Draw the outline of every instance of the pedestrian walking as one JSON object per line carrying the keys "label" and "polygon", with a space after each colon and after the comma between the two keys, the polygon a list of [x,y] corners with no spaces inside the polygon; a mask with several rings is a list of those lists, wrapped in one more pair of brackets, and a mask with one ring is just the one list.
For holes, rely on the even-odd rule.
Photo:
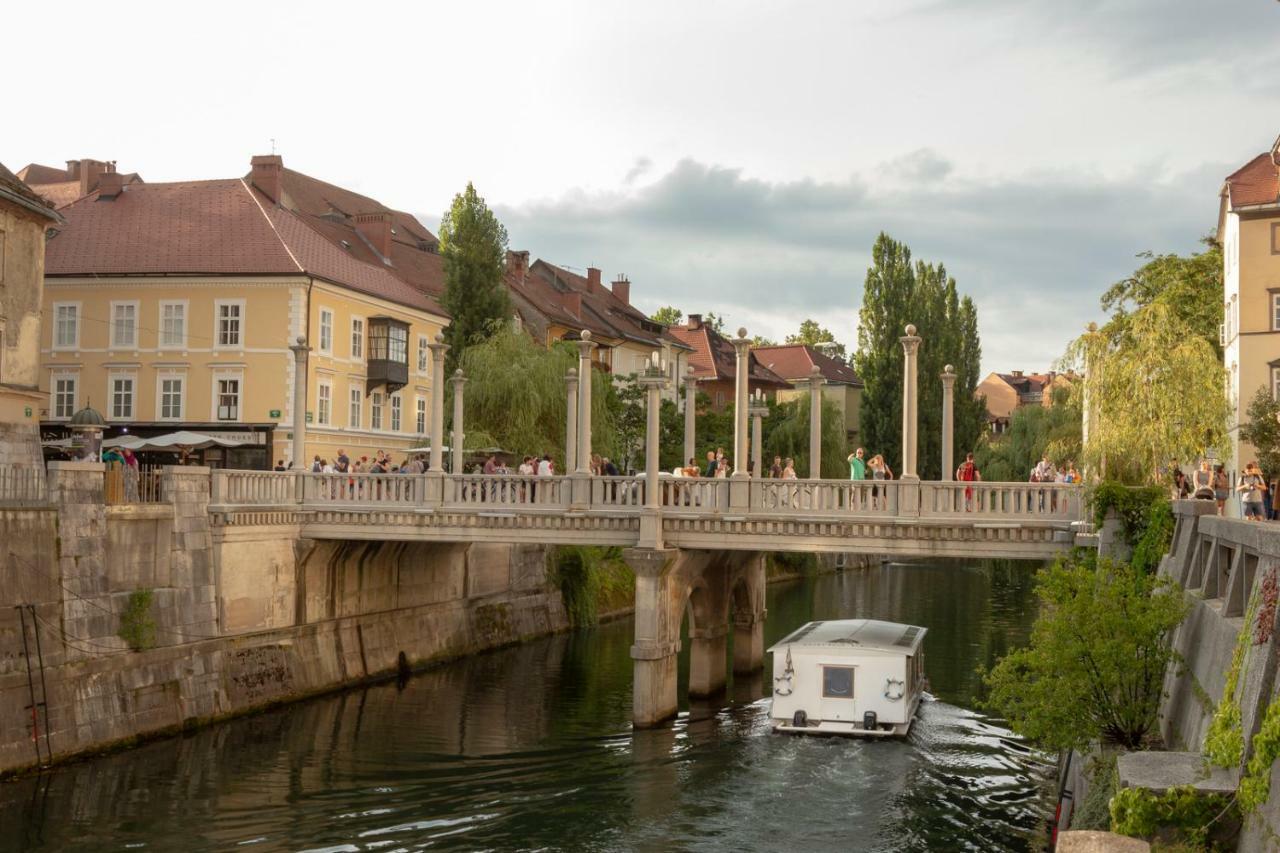
{"label": "pedestrian walking", "polygon": [[1223,465],[1219,464],[1214,466],[1213,479],[1213,494],[1217,507],[1217,515],[1222,516],[1225,512],[1225,504],[1230,492],[1230,484]]}
{"label": "pedestrian walking", "polygon": [[1213,479],[1213,474],[1208,460],[1202,460],[1192,477],[1193,498],[1201,500],[1214,500]]}
{"label": "pedestrian walking", "polygon": [[782,458],[779,456],[775,456],[769,473],[769,477],[775,479],[781,479],[783,472],[783,467]]}
{"label": "pedestrian walking", "polygon": [[1264,520],[1264,502],[1267,489],[1267,485],[1256,462],[1249,462],[1236,490],[1241,494],[1243,515],[1246,520],[1259,521]]}
{"label": "pedestrian walking", "polygon": [[[956,481],[971,483],[981,480],[981,475],[974,461],[973,453],[969,452],[955,473]],[[964,495],[966,511],[972,511],[973,487],[970,485],[965,487]],[[1052,475],[1049,480],[1052,481]],[[1052,472],[1052,464],[1050,468]]]}

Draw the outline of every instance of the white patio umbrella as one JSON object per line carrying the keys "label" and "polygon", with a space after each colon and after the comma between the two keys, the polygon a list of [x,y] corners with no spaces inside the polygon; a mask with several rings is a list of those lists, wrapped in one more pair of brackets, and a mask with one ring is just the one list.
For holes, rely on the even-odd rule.
{"label": "white patio umbrella", "polygon": [[177,432],[151,437],[144,437],[133,435],[120,436],[103,442],[104,447],[126,448],[135,451],[179,451],[183,449],[203,449],[211,447],[238,447],[251,442],[220,438],[190,431],[182,430]]}

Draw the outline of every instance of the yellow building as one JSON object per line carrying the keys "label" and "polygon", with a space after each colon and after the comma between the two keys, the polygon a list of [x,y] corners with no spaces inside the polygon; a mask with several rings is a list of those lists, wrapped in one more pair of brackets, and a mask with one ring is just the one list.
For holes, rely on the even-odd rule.
{"label": "yellow building", "polygon": [[61,224],[62,219],[35,193],[0,163],[0,465],[40,463],[38,417],[45,398],[39,390],[40,378],[39,342],[42,280],[44,272],[46,229]]}
{"label": "yellow building", "polygon": [[1249,404],[1261,387],[1280,397],[1280,138],[1268,152],[1261,153],[1227,178],[1220,194],[1220,208],[1217,237],[1224,250],[1224,320],[1222,335],[1231,409],[1229,457],[1223,460],[1233,476],[1248,462],[1257,460],[1252,447],[1240,440],[1239,429]]}
{"label": "yellow building", "polygon": [[1063,391],[1069,392],[1078,375],[1071,373],[1058,373],[1053,371],[1027,374],[1020,370],[1015,370],[1008,373],[993,372],[981,381],[975,390],[975,396],[984,400],[987,412],[988,427],[993,434],[1003,434],[1009,428],[1013,414],[1016,410],[1028,405],[1046,407],[1053,405],[1056,392]]}
{"label": "yellow building", "polygon": [[48,246],[41,348],[43,423],[53,433],[79,408],[91,403],[111,425],[106,436],[127,432],[144,436],[185,429],[245,442],[241,447],[206,450],[204,461],[217,466],[264,468],[289,459],[296,359],[290,348],[300,337],[309,343],[306,376],[307,457],[333,458],[341,447],[354,459],[384,449],[396,457],[429,441],[430,357],[427,345],[448,321],[434,296],[443,278],[433,236],[413,218],[367,198],[283,168],[280,156],[254,157],[249,176],[224,180],[125,185],[119,176],[103,173],[96,190],[62,209],[67,224]]}

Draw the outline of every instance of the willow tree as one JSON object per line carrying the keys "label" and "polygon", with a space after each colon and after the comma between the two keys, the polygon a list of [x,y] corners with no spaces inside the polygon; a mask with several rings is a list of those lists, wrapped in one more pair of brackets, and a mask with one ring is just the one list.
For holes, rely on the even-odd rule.
{"label": "willow tree", "polygon": [[[518,456],[550,454],[557,462],[557,469],[563,470],[567,408],[566,373],[578,364],[577,352],[568,344],[558,344],[545,350],[525,335],[504,325],[484,340],[467,348],[460,361],[468,380],[464,388],[466,445],[470,448],[497,446]],[[593,446],[598,452],[613,453],[618,441],[609,399],[611,390],[608,375],[592,370],[592,418]]]}
{"label": "willow tree", "polygon": [[[770,415],[762,424],[762,449],[764,469],[768,470],[774,456],[794,459],[797,476],[809,477],[811,393],[806,392],[787,402],[770,406]],[[828,400],[823,400],[821,419],[821,473],[824,478],[843,479],[848,478],[847,447],[847,434],[843,416],[838,405]]]}
{"label": "willow tree", "polygon": [[1088,409],[1089,428],[1084,448],[1085,464],[1109,478],[1135,484],[1159,482],[1161,469],[1174,459],[1187,462],[1225,445],[1228,408],[1225,371],[1213,344],[1164,300],[1157,300],[1126,314],[1123,333],[1113,334],[1106,329],[1088,333],[1075,341],[1068,355],[1084,363],[1086,375],[1073,391]]}
{"label": "willow tree", "polygon": [[452,320],[443,332],[450,347],[446,360],[446,369],[451,375],[467,348],[488,336],[497,327],[505,323],[512,315],[511,301],[503,282],[507,243],[507,231],[469,182],[464,192],[457,194],[441,222],[439,249],[443,262],[445,283],[440,302]]}

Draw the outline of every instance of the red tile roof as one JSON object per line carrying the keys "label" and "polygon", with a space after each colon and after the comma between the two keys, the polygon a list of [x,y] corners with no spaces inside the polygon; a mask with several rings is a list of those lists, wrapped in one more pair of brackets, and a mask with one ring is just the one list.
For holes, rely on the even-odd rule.
{"label": "red tile roof", "polygon": [[[0,200],[5,200],[17,205],[32,213],[43,216],[54,222],[58,222],[60,218],[50,205],[0,162]],[[0,254],[0,263],[3,263],[3,256]]]}
{"label": "red tile roof", "polygon": [[1276,153],[1274,148],[1273,151],[1260,154],[1226,178],[1226,188],[1232,208],[1277,203],[1280,199],[1280,170],[1275,161]]}
{"label": "red tile roof", "polygon": [[[80,198],[82,185],[79,178],[71,179],[67,168],[58,168],[32,163],[21,169],[17,175],[41,196],[60,209],[70,204]],[[124,185],[141,182],[141,177],[136,173],[125,173],[120,176]]]}
{"label": "red tile roof", "polygon": [[67,169],[53,167],[32,163],[18,171],[18,177],[28,184],[45,184],[62,182],[68,180]]}
{"label": "red tile roof", "polygon": [[781,377],[791,382],[809,379],[813,366],[817,365],[827,382],[862,387],[863,383],[848,364],[824,354],[812,346],[804,344],[788,344],[765,347],[756,347],[752,350],[765,366]]}
{"label": "red tile roof", "polygon": [[[736,354],[732,342],[717,333],[709,326],[704,323],[695,327],[688,325],[670,327],[668,332],[693,349],[688,359],[694,376],[701,380],[734,380],[736,376]],[[749,383],[758,387],[789,388],[790,384],[762,364],[754,350],[749,358]]]}
{"label": "red tile roof", "polygon": [[391,274],[383,264],[371,264],[351,257],[313,227],[303,215],[276,206],[240,179],[129,185],[114,200],[99,199],[96,191],[63,209],[68,225],[47,245],[46,274],[52,276],[139,274],[213,275],[312,275],[403,305],[442,314],[437,301]]}

